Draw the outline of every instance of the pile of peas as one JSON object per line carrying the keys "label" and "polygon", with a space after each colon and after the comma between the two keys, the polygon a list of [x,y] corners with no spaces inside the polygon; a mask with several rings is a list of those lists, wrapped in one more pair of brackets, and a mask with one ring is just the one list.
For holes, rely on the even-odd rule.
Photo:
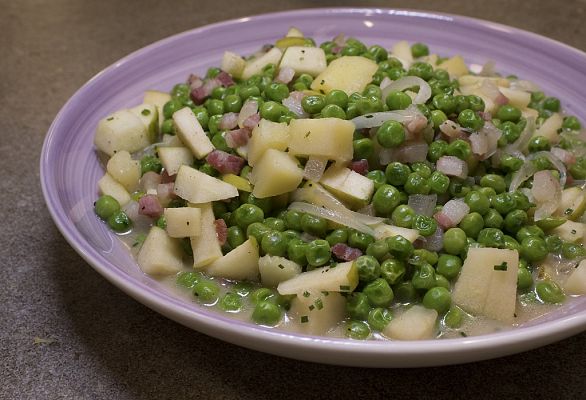
{"label": "pile of peas", "polygon": [[[213,202],[215,218],[222,218],[228,226],[225,253],[238,246],[252,236],[258,241],[262,255],[283,256],[301,265],[305,271],[339,262],[331,253],[332,246],[342,243],[362,251],[363,255],[354,260],[359,272],[359,286],[347,296],[346,336],[355,339],[365,339],[383,330],[392,318],[393,306],[418,303],[439,313],[443,327],[458,329],[466,314],[451,302],[451,288],[471,247],[490,247],[519,250],[518,292],[537,301],[558,303],[564,300],[563,291],[554,281],[536,279],[535,265],[551,252],[571,260],[586,255],[582,246],[564,241],[547,232],[566,221],[564,217],[551,217],[535,223],[528,212],[534,206],[521,191],[507,192],[513,175],[525,162],[513,155],[504,155],[496,167],[489,161],[474,160],[469,142],[459,139],[449,142],[440,139],[430,142],[426,161],[410,163],[393,162],[379,167],[375,147],[396,148],[406,141],[403,124],[391,120],[383,123],[373,136],[357,130],[353,139],[354,160],[366,159],[372,167],[366,176],[374,182],[375,191],[371,202],[377,216],[387,218],[394,225],[418,230],[423,238],[433,235],[438,227],[434,218],[417,214],[408,204],[408,196],[435,194],[444,199],[461,198],[471,209],[458,226],[445,231],[442,251],[436,252],[416,248],[401,235],[379,240],[367,234],[344,227],[334,228],[323,218],[287,209],[287,197],[257,198],[246,191],[228,202]],[[433,91],[429,102],[417,106],[437,133],[441,124],[449,119],[470,130],[480,130],[485,123],[479,112],[484,110],[484,101],[478,96],[457,94],[458,84],[445,70],[435,69],[425,61],[429,48],[423,43],[412,44],[411,51],[416,61],[407,69],[381,46],[368,46],[351,37],[339,51],[335,42],[324,42],[320,46],[325,52],[328,63],[341,56],[363,56],[375,61],[379,68],[363,92],[349,95],[338,89],[325,94],[310,94],[302,99],[302,109],[313,118],[330,117],[348,119],[370,113],[405,109],[412,104],[411,96],[403,92],[392,92],[383,97],[379,85],[385,77],[395,81],[405,76],[417,76],[427,81]],[[228,87],[216,87],[204,104],[196,105],[190,97],[190,85],[181,83],[174,86],[171,92],[172,99],[164,105],[162,133],[174,135],[173,112],[189,106],[216,148],[231,153],[219,124],[224,113],[238,112],[248,99],[258,102],[260,117],[271,121],[287,123],[297,117],[281,103],[291,92],[309,90],[313,77],[303,73],[289,84],[275,82],[277,67],[270,63],[259,74]],[[200,302],[234,313],[252,306],[251,319],[260,325],[277,326],[290,304],[291,296],[280,296],[274,288],[266,288],[246,282],[234,282],[228,285],[196,271],[178,274],[177,283],[193,292]],[[502,131],[499,147],[516,142],[527,123],[518,108],[508,104],[499,107],[491,122]],[[95,204],[95,212],[116,232],[127,232],[133,224],[111,196],[101,196]],[[472,176],[478,177],[475,184],[443,174],[434,168],[435,162],[446,154],[469,162]],[[530,106],[539,112],[538,125],[561,108],[559,100],[534,91]],[[575,116],[566,116],[563,122],[560,147],[569,148],[584,144],[575,136],[582,126]],[[151,171],[161,174],[162,166],[157,157],[148,155],[141,159],[142,174]],[[538,136],[531,139],[528,148],[530,153],[550,150],[551,145],[545,137]],[[581,157],[568,171],[574,179],[586,179],[586,157]],[[218,171],[204,161],[196,161],[194,167],[211,176],[219,176]],[[539,170],[555,168],[542,156],[532,161]],[[204,78],[214,78],[222,71],[211,67]],[[186,202],[177,198],[168,207],[182,207]],[[187,256],[191,251],[188,239],[181,241]],[[153,223],[164,229],[165,222],[162,216]],[[246,165],[240,175],[246,178],[252,169]],[[314,46],[314,42],[308,38],[305,45]],[[136,201],[143,193],[134,193],[133,197]],[[531,187],[530,179],[521,187]]]}

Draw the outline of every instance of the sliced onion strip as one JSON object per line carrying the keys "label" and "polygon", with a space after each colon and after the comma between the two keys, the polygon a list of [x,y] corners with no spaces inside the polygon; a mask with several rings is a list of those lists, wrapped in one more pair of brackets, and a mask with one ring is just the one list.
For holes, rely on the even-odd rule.
{"label": "sliced onion strip", "polygon": [[289,205],[288,209],[307,213],[324,218],[331,221],[357,230],[364,233],[374,236],[375,233],[373,229],[366,225],[352,218],[350,218],[346,215],[341,214],[333,210],[307,203],[301,202],[294,202]]}
{"label": "sliced onion strip", "polygon": [[419,91],[413,101],[414,104],[424,104],[431,96],[432,92],[431,88],[427,82],[421,78],[414,76],[407,76],[399,79],[393,82],[382,90],[382,96],[383,100],[390,92],[397,91],[401,91],[417,86],[419,87]]}

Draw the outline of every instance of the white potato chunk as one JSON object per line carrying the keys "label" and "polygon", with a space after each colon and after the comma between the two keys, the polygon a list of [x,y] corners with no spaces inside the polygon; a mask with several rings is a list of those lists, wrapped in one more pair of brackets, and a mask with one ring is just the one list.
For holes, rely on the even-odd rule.
{"label": "white potato chunk", "polygon": [[241,280],[258,281],[259,269],[259,254],[258,243],[254,237],[250,237],[249,239],[229,252],[225,255],[215,260],[206,267],[206,271],[209,275],[228,279]]}
{"label": "white potato chunk", "polygon": [[375,238],[378,240],[399,235],[403,237],[413,243],[420,235],[418,231],[414,229],[406,228],[381,223],[373,226],[375,233]]}
{"label": "white potato chunk", "polygon": [[164,208],[164,215],[166,222],[166,229],[167,233],[170,237],[179,238],[199,236],[201,229],[201,210],[193,207],[180,207],[176,208]]}
{"label": "white potato chunk", "polygon": [[305,73],[315,77],[326,69],[327,65],[326,58],[324,50],[318,47],[290,46],[285,50],[279,66],[280,68],[289,67],[295,70],[296,76]]}
{"label": "white potato chunk", "polygon": [[329,190],[341,200],[346,203],[352,208],[361,208],[368,204],[374,192],[374,181],[350,169],[334,164],[325,171],[320,180],[320,183]]}
{"label": "white potato chunk", "polygon": [[110,158],[106,167],[107,172],[117,181],[124,186],[124,187],[128,192],[132,192],[137,189],[139,182],[141,173],[140,162],[132,159],[130,154],[126,151],[119,151]]}
{"label": "white potato chunk", "polygon": [[190,238],[191,247],[193,252],[194,269],[199,269],[209,264],[222,256],[221,247],[217,237],[215,222],[215,217],[213,212],[211,203],[204,203],[206,204],[194,205],[189,206],[200,209],[200,217],[201,225],[200,234]]}
{"label": "white potato chunk", "polygon": [[281,58],[282,54],[281,50],[276,47],[274,47],[266,53],[254,59],[247,62],[242,72],[241,79],[247,79],[253,76],[262,72],[262,68],[269,64],[273,64],[278,65]]}
{"label": "white potato chunk", "polygon": [[174,113],[172,118],[175,126],[177,135],[181,140],[193,153],[197,159],[201,159],[214,150],[214,147],[209,139],[192,111],[189,107],[185,107]]}
{"label": "white potato chunk", "polygon": [[324,157],[330,160],[335,160],[344,162],[352,160],[353,154],[353,136],[355,128],[353,122],[336,118],[321,118],[319,119],[294,119],[290,122],[289,129],[290,136],[289,151],[292,155],[308,157],[311,156]]}
{"label": "white potato chunk", "polygon": [[248,147],[247,159],[250,166],[254,166],[256,162],[260,159],[266,150],[270,148],[282,151],[287,149],[289,142],[289,128],[287,124],[283,123],[277,123],[263,119],[261,119],[258,125],[253,130],[247,147]]}
{"label": "white potato chunk", "polygon": [[129,110],[136,115],[141,121],[147,130],[148,139],[151,143],[155,142],[158,137],[159,127],[159,114],[156,106],[149,104],[142,104],[132,108]]}
{"label": "white potato chunk", "polygon": [[552,234],[558,235],[562,239],[573,243],[582,244],[586,244],[586,224],[578,222],[570,221],[566,221],[566,222],[552,230]]}
{"label": "white potato chunk", "polygon": [[109,195],[118,201],[118,202],[122,207],[131,200],[130,195],[123,185],[118,182],[107,172],[98,182],[98,186],[100,194]]}
{"label": "white potato chunk", "polygon": [[182,255],[182,251],[180,245],[176,239],[170,238],[163,229],[153,226],[142,245],[137,257],[137,262],[142,271],[148,274],[155,275],[165,275],[177,273],[183,268]]}
{"label": "white potato chunk", "polygon": [[256,198],[265,198],[287,193],[297,188],[303,178],[303,170],[299,167],[296,159],[287,153],[272,149],[267,149],[253,169],[250,178],[254,186],[252,193]]}
{"label": "white potato chunk", "polygon": [[170,176],[177,174],[178,171],[181,165],[186,165],[190,166],[193,165],[194,159],[193,155],[190,149],[183,147],[159,147],[157,150],[158,155],[164,168]]}
{"label": "white potato chunk", "polygon": [[297,295],[291,302],[291,306],[289,313],[291,319],[295,321],[301,332],[314,335],[323,335],[334,328],[346,316],[346,298],[339,293],[335,292],[324,292],[316,290],[305,290]]}
{"label": "white potato chunk", "polygon": [[558,131],[562,126],[563,120],[562,116],[558,113],[553,113],[550,117],[545,120],[542,125],[535,130],[533,136],[542,136],[548,139],[550,143],[557,143],[559,140],[559,136]]}
{"label": "white potato chunk", "polygon": [[238,190],[233,186],[221,180],[206,174],[186,165],[182,165],[179,169],[176,178],[174,186],[174,193],[180,197],[192,203],[198,204],[227,199],[238,196]]}
{"label": "white potato chunk", "polygon": [[572,272],[570,276],[566,280],[564,287],[565,292],[570,295],[586,295],[586,260],[583,260]]}
{"label": "white potato chunk", "polygon": [[223,56],[221,65],[221,69],[236,78],[240,78],[243,72],[246,65],[246,61],[240,56],[230,51],[226,51]]}
{"label": "white potato chunk", "polygon": [[422,340],[434,338],[436,329],[437,311],[426,308],[420,305],[414,305],[406,311],[390,321],[383,331],[383,335],[396,340]]}
{"label": "white potato chunk", "polygon": [[367,58],[359,56],[344,56],[332,61],[323,72],[318,75],[311,84],[311,89],[321,93],[326,94],[335,89],[342,90],[349,95],[355,92],[362,93],[368,83],[370,83],[374,74],[378,68],[377,63]]}
{"label": "white potato chunk", "polygon": [[159,132],[161,131],[163,122],[164,122],[163,108],[166,103],[171,100],[171,95],[168,93],[155,90],[146,90],[143,99],[143,103],[148,104],[154,105],[157,109],[158,115],[158,126]]}
{"label": "white potato chunk", "polygon": [[354,290],[358,284],[358,269],[353,261],[341,263],[333,267],[328,266],[319,268],[306,272],[304,272],[286,281],[281,282],[277,288],[278,292],[283,295],[300,293],[306,290],[315,290],[333,292],[350,292]]}
{"label": "white potato chunk", "polygon": [[126,109],[115,112],[99,121],[94,139],[94,143],[99,150],[111,156],[120,151],[125,150],[131,153],[138,151],[151,144],[147,130],[142,121],[132,112]]}
{"label": "white potato chunk", "polygon": [[284,257],[267,255],[259,258],[258,265],[259,263],[259,270],[263,286],[268,287],[276,287],[280,282],[285,281],[299,275],[302,271],[302,267],[298,264]]}

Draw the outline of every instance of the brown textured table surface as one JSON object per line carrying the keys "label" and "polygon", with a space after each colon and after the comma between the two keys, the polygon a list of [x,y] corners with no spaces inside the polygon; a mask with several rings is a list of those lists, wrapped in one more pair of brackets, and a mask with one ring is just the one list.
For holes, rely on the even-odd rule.
{"label": "brown textured table surface", "polygon": [[[228,398],[379,398],[476,397],[499,398],[586,398],[586,332],[536,350],[504,358],[465,365],[413,370],[379,370],[337,367],[294,361],[236,347],[190,330],[147,309],[104,280],[70,248],[55,227],[44,204],[39,183],[38,160],[45,133],[60,107],[86,80],[127,53],[169,35],[217,21],[259,13],[289,9],[334,5],[420,8],[477,17],[529,30],[586,50],[585,0],[550,2],[485,0],[389,1],[321,1],[300,0],[278,1],[190,1],[38,0],[18,1],[0,0],[0,119],[4,123],[0,137],[0,222],[0,399],[41,399]],[[35,338],[50,339],[51,343],[35,343]]]}

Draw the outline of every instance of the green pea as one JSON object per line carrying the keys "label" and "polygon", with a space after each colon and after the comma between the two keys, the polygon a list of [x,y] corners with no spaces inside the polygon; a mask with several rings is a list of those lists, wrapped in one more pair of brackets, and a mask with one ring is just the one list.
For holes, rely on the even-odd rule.
{"label": "green pea", "polygon": [[422,162],[415,162],[411,164],[411,168],[413,172],[417,173],[423,177],[427,179],[430,178],[432,171],[430,167],[426,163]]}
{"label": "green pea", "polygon": [[246,230],[251,223],[258,222],[262,222],[264,219],[264,213],[262,209],[256,205],[244,203],[234,211],[234,215],[236,223],[241,229]]}
{"label": "green pea", "polygon": [[449,290],[443,287],[433,287],[427,291],[423,298],[423,305],[427,308],[435,310],[440,314],[447,312],[450,308],[451,304],[451,295]]}
{"label": "green pea", "polygon": [[359,320],[367,320],[371,307],[368,298],[364,293],[360,292],[354,292],[349,295],[346,304],[346,309],[349,315],[352,319]]}
{"label": "green pea", "polygon": [[354,230],[349,233],[348,239],[348,243],[350,247],[358,248],[363,251],[366,251],[367,247],[376,240],[371,235]]}
{"label": "green pea", "polygon": [[394,257],[398,259],[403,260],[407,259],[413,253],[414,249],[412,243],[401,235],[397,235],[390,237],[386,238],[389,251]]}
{"label": "green pea", "polygon": [[161,173],[163,167],[160,159],[154,156],[150,155],[146,155],[141,158],[140,162],[141,172],[141,176],[150,171],[157,173],[157,174]]}
{"label": "green pea", "polygon": [[503,137],[507,140],[508,143],[512,143],[516,141],[520,136],[521,130],[514,122],[508,121],[504,121],[501,126],[501,129],[503,133]]}
{"label": "green pea", "polygon": [[429,63],[421,62],[416,62],[411,65],[408,72],[408,75],[417,76],[427,81],[432,78],[433,74],[433,67]]}
{"label": "green pea", "polygon": [[411,47],[411,53],[414,58],[424,57],[425,56],[429,55],[429,49],[426,44],[421,43],[417,42],[419,43],[414,43]]}
{"label": "green pea", "polygon": [[205,106],[210,116],[211,115],[222,115],[225,111],[224,107],[224,103],[222,100],[216,99],[208,99],[205,104]]}
{"label": "green pea", "polygon": [[200,272],[191,271],[187,272],[182,272],[177,275],[176,282],[180,286],[191,289],[201,280],[203,279],[203,275]]}
{"label": "green pea", "polygon": [[389,78],[392,80],[396,80],[406,75],[406,71],[403,68],[399,67],[394,67],[396,68],[391,68],[387,73]]}
{"label": "green pea", "polygon": [[325,107],[326,103],[325,96],[321,95],[310,95],[304,97],[301,102],[302,108],[309,114],[316,114],[320,112]]}
{"label": "green pea", "polygon": [[361,321],[348,321],[346,325],[346,337],[357,340],[363,340],[367,339],[371,334],[370,328],[365,322]]}
{"label": "green pea", "polygon": [[375,191],[377,190],[386,183],[386,176],[384,172],[380,170],[376,169],[378,170],[372,170],[367,173],[366,176],[368,178],[374,182],[374,187]]}
{"label": "green pea", "polygon": [[240,97],[243,101],[251,97],[255,97],[260,96],[261,93],[259,88],[257,86],[251,85],[244,85],[246,86],[241,86],[239,94]]}
{"label": "green pea", "polygon": [[449,310],[445,315],[443,321],[446,326],[453,329],[459,328],[461,326],[463,318],[463,314],[460,308],[454,306],[449,309]]}
{"label": "green pea", "polygon": [[578,131],[581,129],[581,124],[577,117],[573,116],[568,116],[563,118],[562,128],[565,130],[569,130]]}
{"label": "green pea", "polygon": [[547,110],[554,112],[558,112],[560,109],[560,100],[554,97],[548,97],[544,99],[542,103],[542,107]]}
{"label": "green pea", "polygon": [[397,147],[404,142],[406,137],[405,130],[402,124],[396,121],[392,120],[388,120],[383,123],[379,128],[376,135],[377,140],[380,145],[385,148],[390,148]]}
{"label": "green pea", "polygon": [[447,115],[455,113],[457,108],[457,104],[455,99],[452,95],[446,94],[438,94],[432,98],[432,103],[437,110],[441,110]]}
{"label": "green pea", "polygon": [[370,310],[367,319],[368,324],[376,331],[383,331],[388,324],[392,319],[392,314],[390,310],[386,308],[378,307]]}
{"label": "green pea", "polygon": [[240,311],[242,308],[242,301],[240,296],[236,293],[228,292],[220,299],[219,306],[222,310],[226,312],[230,312],[234,313]]}
{"label": "green pea", "polygon": [[404,277],[406,273],[406,269],[405,264],[403,261],[392,258],[389,258],[382,262],[381,267],[381,277],[387,281],[390,285],[394,285],[400,282]]}
{"label": "green pea", "polygon": [[385,239],[380,239],[368,245],[366,250],[366,254],[375,257],[378,261],[382,261],[388,254],[389,249],[387,243]]}
{"label": "green pea", "polygon": [[532,237],[538,237],[544,239],[545,235],[542,229],[535,225],[529,225],[531,226],[526,226],[522,228],[517,232],[516,237],[519,242],[522,242],[525,238]]}
{"label": "green pea", "polygon": [[510,193],[504,192],[506,193],[501,193],[493,197],[490,202],[493,208],[497,211],[503,215],[507,214],[515,209],[516,205],[515,199],[513,197]]}
{"label": "green pea", "polygon": [[282,105],[276,102],[272,101],[265,101],[260,107],[260,117],[274,122],[278,122],[280,117],[285,114],[286,110]]}
{"label": "green pea", "polygon": [[427,263],[433,266],[438,262],[438,253],[430,251],[426,249],[415,249],[412,256],[409,260],[409,263],[413,265],[422,265],[423,263]]}
{"label": "green pea", "polygon": [[355,264],[358,270],[359,276],[359,280],[365,282],[370,282],[376,280],[380,275],[380,265],[377,259],[368,255],[364,255],[359,257],[355,260]]}
{"label": "green pea", "polygon": [[226,88],[222,86],[217,86],[219,87],[214,88],[211,93],[211,97],[214,99],[218,99],[222,100],[225,97],[226,93]]}
{"label": "green pea", "polygon": [[282,317],[282,309],[278,305],[266,300],[258,302],[255,306],[254,310],[251,317],[254,322],[261,325],[274,326],[278,324]]}
{"label": "green pea", "polygon": [[400,204],[399,192],[394,186],[385,184],[380,186],[375,193],[372,200],[372,203],[376,213],[380,215],[388,215]]}
{"label": "green pea", "polygon": [[493,188],[489,187],[481,187],[476,189],[474,189],[481,193],[485,195],[489,200],[493,197],[496,196],[496,192]]}
{"label": "green pea", "polygon": [[107,219],[107,223],[110,228],[114,231],[118,233],[122,233],[126,232],[131,228],[132,222],[128,216],[125,212],[121,210],[117,210],[110,215]]}
{"label": "green pea", "polygon": [[210,133],[210,134],[214,135],[221,131],[220,130],[219,126],[222,118],[222,115],[218,114],[216,115],[210,115],[208,122],[208,129]]}
{"label": "green pea", "polygon": [[223,99],[224,103],[224,108],[226,112],[232,112],[236,113],[239,112],[242,106],[242,101],[239,95],[231,94],[232,95],[228,95]]}
{"label": "green pea", "polygon": [[479,243],[486,247],[498,248],[502,248],[504,245],[504,236],[503,232],[499,229],[493,228],[483,228],[478,235],[478,243]]}
{"label": "green pea", "polygon": [[533,283],[533,278],[531,273],[527,268],[523,267],[519,267],[517,277],[517,288],[520,290],[524,290],[529,288],[532,287]]}
{"label": "green pea", "polygon": [[567,242],[562,244],[561,249],[561,253],[564,258],[569,259],[574,259],[579,257],[583,257],[586,253],[584,247],[578,244],[570,243]]}
{"label": "green pea", "polygon": [[286,228],[285,221],[279,218],[271,217],[264,219],[264,223],[269,229],[278,231],[283,232]]}
{"label": "green pea", "polygon": [[287,258],[293,261],[302,266],[306,265],[308,261],[307,260],[307,249],[308,245],[300,239],[293,239],[289,241],[287,248]]}
{"label": "green pea", "polygon": [[438,68],[436,68],[434,72],[434,78],[438,80],[439,81],[449,81],[450,79],[449,73],[444,69]]}
{"label": "green pea", "polygon": [[435,110],[431,111],[431,122],[433,123],[433,127],[439,130],[439,126],[443,123],[448,119],[445,113],[441,110]]}
{"label": "green pea", "polygon": [[461,139],[456,139],[448,145],[446,150],[446,154],[450,156],[454,156],[460,159],[465,161],[469,159],[472,152],[471,147],[469,143]]}
{"label": "green pea", "polygon": [[214,282],[210,280],[204,279],[203,278],[193,286],[193,294],[197,297],[199,301],[205,304],[211,304],[215,303],[218,299],[220,289],[218,285]]}
{"label": "green pea", "polygon": [[395,301],[398,303],[409,303],[415,301],[418,297],[417,291],[410,280],[401,282],[396,285],[392,287],[395,297]]}
{"label": "green pea", "polygon": [[460,113],[464,110],[467,109],[471,109],[470,104],[470,100],[469,102],[468,96],[461,95],[457,95],[455,96],[454,97],[454,101],[456,105],[455,112],[459,114]]}
{"label": "green pea", "polygon": [[447,192],[449,188],[450,181],[448,177],[442,173],[438,171],[434,171],[431,175],[428,181],[430,188],[431,193],[439,194],[443,194]]}
{"label": "green pea", "polygon": [[461,253],[464,249],[466,245],[466,233],[462,229],[458,228],[450,228],[445,232],[444,237],[443,244],[444,250],[448,253],[453,255],[457,255]]}
{"label": "green pea", "polygon": [[527,237],[521,241],[521,256],[531,262],[535,262],[540,261],[546,257],[548,253],[547,247],[543,238],[532,236],[534,237]]}
{"label": "green pea", "polygon": [[490,207],[491,203],[489,199],[486,195],[481,192],[477,191],[471,191],[466,194],[464,201],[469,207],[471,212],[475,212],[481,215],[485,215],[488,211]]}
{"label": "green pea", "polygon": [[436,268],[437,272],[448,279],[452,279],[456,278],[459,274],[462,267],[462,260],[458,256],[446,254],[441,254],[438,259],[438,262]]}
{"label": "green pea", "polygon": [[334,230],[327,235],[326,239],[330,245],[331,246],[332,246],[338,243],[346,243],[348,239],[348,230],[345,228],[340,228]]}
{"label": "green pea", "polygon": [[388,164],[385,171],[386,178],[389,184],[396,186],[401,186],[405,184],[409,175],[412,172],[408,165],[397,162],[393,162]]}
{"label": "green pea", "polygon": [[281,232],[277,231],[270,231],[262,236],[261,245],[262,250],[267,254],[275,256],[283,256],[286,254],[288,245],[286,239],[285,235]]}
{"label": "green pea", "polygon": [[354,158],[357,159],[367,159],[374,154],[374,145],[373,141],[369,138],[360,138],[362,139],[357,139],[353,141]]}
{"label": "green pea", "polygon": [[227,233],[227,239],[228,243],[232,248],[236,248],[237,247],[241,244],[245,242],[246,238],[246,236],[243,230],[238,226],[232,226],[228,228]]}
{"label": "green pea", "polygon": [[301,227],[303,231],[315,236],[321,237],[325,236],[327,228],[327,220],[321,217],[315,216],[308,214],[303,214],[301,218]]}
{"label": "green pea", "polygon": [[436,232],[437,228],[437,222],[433,218],[421,215],[416,215],[413,221],[412,228],[418,230],[421,235],[426,237],[432,235]]}
{"label": "green pea", "polygon": [[505,154],[501,157],[500,164],[500,168],[506,171],[507,172],[514,172],[520,169],[524,162],[520,159],[516,157],[506,154]]}
{"label": "green pea", "polygon": [[436,270],[435,282],[435,286],[437,287],[441,287],[449,290],[451,287],[451,285],[448,279],[445,277],[437,273],[437,271]]}
{"label": "green pea", "polygon": [[504,220],[504,228],[511,233],[515,233],[528,221],[528,217],[526,212],[522,210],[514,210],[509,212],[506,216]]}
{"label": "green pea", "polygon": [[317,239],[307,244],[306,257],[309,265],[316,267],[322,266],[328,263],[331,257],[330,250],[330,244],[325,240]]}
{"label": "green pea", "polygon": [[490,187],[494,189],[497,194],[505,192],[507,186],[504,179],[501,175],[491,174],[487,174],[482,177],[480,181],[480,185],[484,187]]}
{"label": "green pea", "polygon": [[435,284],[435,271],[431,265],[425,263],[416,269],[411,280],[412,283],[415,289],[431,289]]}
{"label": "green pea", "polygon": [[503,238],[504,242],[504,246],[502,246],[506,249],[515,250],[519,252],[520,252],[521,248],[521,245],[512,237],[508,235],[504,235]]}
{"label": "green pea", "polygon": [[465,232],[467,236],[476,239],[481,230],[484,228],[484,221],[482,216],[477,212],[471,212],[463,218],[458,226]]}
{"label": "green pea", "polygon": [[301,212],[293,210],[288,210],[285,215],[285,224],[288,229],[291,229],[299,231],[302,230],[301,219],[303,215]]}
{"label": "green pea", "polygon": [[268,99],[276,102],[280,102],[289,96],[289,90],[286,84],[274,82],[270,84],[265,90],[265,94]]}
{"label": "green pea", "polygon": [[509,104],[502,105],[497,111],[496,117],[502,121],[518,122],[521,116],[521,110],[516,107]]}
{"label": "green pea", "polygon": [[389,110],[401,110],[405,109],[412,104],[412,100],[410,96],[403,92],[399,91],[391,91],[386,97],[385,102]]}
{"label": "green pea", "polygon": [[172,99],[165,103],[163,107],[163,115],[165,119],[171,119],[173,114],[177,111],[182,108],[182,105],[180,100],[176,99]]}
{"label": "green pea", "polygon": [[371,305],[375,307],[385,307],[389,306],[392,301],[394,297],[393,291],[385,279],[382,278],[378,278],[370,282],[364,287],[363,292],[367,297]]}
{"label": "green pea", "polygon": [[467,98],[469,104],[469,108],[473,111],[477,112],[486,110],[485,109],[485,104],[482,98],[476,95],[468,95]]}
{"label": "green pea", "polygon": [[333,118],[346,119],[346,114],[344,110],[344,109],[337,105],[333,104],[328,104],[323,108],[321,112],[321,116],[324,118]]}
{"label": "green pea", "polygon": [[448,189],[448,193],[453,197],[458,198],[464,198],[467,193],[472,189],[459,179],[455,178],[450,181],[450,185]]}
{"label": "green pea", "polygon": [[175,131],[174,122],[172,119],[165,119],[163,123],[161,129],[162,133],[164,134],[175,135]]}
{"label": "green pea", "polygon": [[378,85],[372,84],[368,84],[363,91],[363,95],[366,97],[375,96],[381,98],[382,96],[382,91]]}
{"label": "green pea", "polygon": [[484,120],[471,109],[465,109],[460,112],[457,119],[459,124],[463,127],[471,129],[477,131],[481,129],[484,124]]}
{"label": "green pea", "polygon": [[257,304],[258,302],[267,300],[273,296],[274,296],[274,294],[272,290],[268,288],[262,287],[261,288],[255,289],[251,294],[251,301],[253,304]]}
{"label": "green pea", "polygon": [[246,233],[247,237],[254,237],[257,241],[259,244],[262,240],[262,237],[270,231],[270,229],[260,222],[254,222],[250,224],[249,224],[247,228],[246,229]]}
{"label": "green pea", "polygon": [[101,195],[98,199],[94,204],[94,211],[101,219],[106,220],[115,213],[120,210],[120,205],[118,201],[113,197],[109,195]]}
{"label": "green pea", "polygon": [[562,303],[565,299],[565,295],[563,291],[558,284],[552,281],[546,280],[548,281],[543,281],[536,284],[536,292],[540,300],[545,303]]}
{"label": "green pea", "polygon": [[428,180],[419,174],[414,172],[409,174],[405,183],[404,187],[405,191],[409,194],[421,194],[425,195],[429,194],[430,190],[430,186]]}
{"label": "green pea", "polygon": [[504,220],[500,213],[499,213],[495,210],[491,208],[488,211],[483,217],[484,219],[484,224],[485,228],[495,228],[499,229],[502,228]]}
{"label": "green pea", "polygon": [[343,109],[347,107],[348,103],[348,96],[344,91],[336,89],[335,89],[331,91],[325,96],[325,101],[327,105],[336,105]]}
{"label": "green pea", "polygon": [[401,204],[396,207],[393,211],[391,217],[394,225],[405,228],[411,228],[413,224],[413,221],[416,215],[413,209],[407,205]]}
{"label": "green pea", "polygon": [[543,136],[533,136],[530,140],[528,146],[528,150],[531,152],[545,151],[549,151],[551,147],[549,140]]}

